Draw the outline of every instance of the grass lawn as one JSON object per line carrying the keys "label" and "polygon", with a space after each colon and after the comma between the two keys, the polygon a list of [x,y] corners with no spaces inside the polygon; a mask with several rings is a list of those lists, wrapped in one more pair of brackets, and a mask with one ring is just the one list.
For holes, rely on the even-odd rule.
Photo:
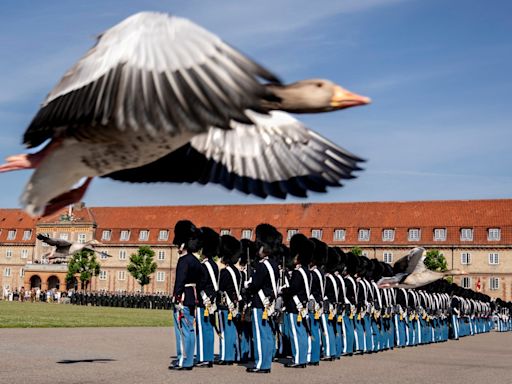
{"label": "grass lawn", "polygon": [[99,307],[56,304],[45,303],[13,302],[0,301],[0,328],[39,328],[62,327],[126,327],[139,326],[156,327],[160,326],[165,327],[171,326],[172,311],[166,310],[133,309],[129,308]]}

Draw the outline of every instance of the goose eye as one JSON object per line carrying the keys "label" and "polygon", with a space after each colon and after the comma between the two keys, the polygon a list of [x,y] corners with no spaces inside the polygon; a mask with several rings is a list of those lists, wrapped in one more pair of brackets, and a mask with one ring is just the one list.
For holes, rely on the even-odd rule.
{"label": "goose eye", "polygon": [[321,83],[316,83],[317,88],[318,87],[322,87],[324,85]]}

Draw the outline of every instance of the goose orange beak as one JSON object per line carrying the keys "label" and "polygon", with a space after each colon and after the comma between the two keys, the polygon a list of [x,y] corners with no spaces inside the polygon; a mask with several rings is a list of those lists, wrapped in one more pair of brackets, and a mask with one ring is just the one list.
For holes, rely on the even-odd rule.
{"label": "goose orange beak", "polygon": [[334,92],[330,102],[331,107],[337,109],[341,109],[355,106],[364,105],[371,103],[371,99],[368,97],[362,96],[351,92],[339,86],[334,87]]}

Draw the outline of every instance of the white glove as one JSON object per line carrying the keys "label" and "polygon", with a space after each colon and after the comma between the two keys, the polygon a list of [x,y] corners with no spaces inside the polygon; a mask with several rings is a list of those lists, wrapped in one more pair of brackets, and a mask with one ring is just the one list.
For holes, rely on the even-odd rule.
{"label": "white glove", "polygon": [[183,304],[180,302],[179,302],[175,304],[175,309],[179,312],[183,310],[184,308]]}
{"label": "white glove", "polygon": [[247,289],[250,285],[252,282],[252,276],[251,278],[245,281],[244,284],[244,288]]}
{"label": "white glove", "polygon": [[298,303],[297,305],[296,303],[296,307],[299,313],[302,312],[303,308],[303,307],[302,303]]}
{"label": "white glove", "polygon": [[232,302],[228,304],[228,308],[231,313],[235,308],[235,306],[233,302]]}
{"label": "white glove", "polygon": [[203,303],[205,307],[210,307],[211,305],[211,300],[208,298],[204,299],[203,298]]}
{"label": "white glove", "polygon": [[265,297],[263,301],[263,305],[266,307],[269,307],[270,305],[270,299],[269,301],[268,297]]}

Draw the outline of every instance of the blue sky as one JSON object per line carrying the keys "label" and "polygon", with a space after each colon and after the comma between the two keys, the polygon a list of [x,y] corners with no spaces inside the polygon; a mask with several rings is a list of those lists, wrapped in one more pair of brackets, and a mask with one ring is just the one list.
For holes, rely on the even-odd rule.
{"label": "blue sky", "polygon": [[[372,97],[373,105],[333,113],[299,117],[309,126],[345,148],[367,159],[364,172],[341,188],[330,189],[328,194],[310,194],[308,202],[467,199],[510,198],[512,189],[512,73],[512,2],[507,0],[482,1],[464,0],[340,0],[312,1],[308,0],[212,1],[109,1],[105,0],[71,1],[60,0],[44,1],[18,1],[0,2],[0,158],[23,151],[21,136],[46,95],[69,67],[94,44],[95,36],[133,13],[144,10],[164,11],[192,19],[277,73],[287,82],[313,77],[328,78],[355,92]],[[276,199],[261,200],[215,186],[179,185],[133,185],[100,179],[93,182],[85,199],[87,205],[100,206],[124,205],[245,204],[282,202]],[[0,207],[18,207],[18,199],[30,175],[29,171],[0,174]],[[289,198],[289,202],[304,201]]]}

